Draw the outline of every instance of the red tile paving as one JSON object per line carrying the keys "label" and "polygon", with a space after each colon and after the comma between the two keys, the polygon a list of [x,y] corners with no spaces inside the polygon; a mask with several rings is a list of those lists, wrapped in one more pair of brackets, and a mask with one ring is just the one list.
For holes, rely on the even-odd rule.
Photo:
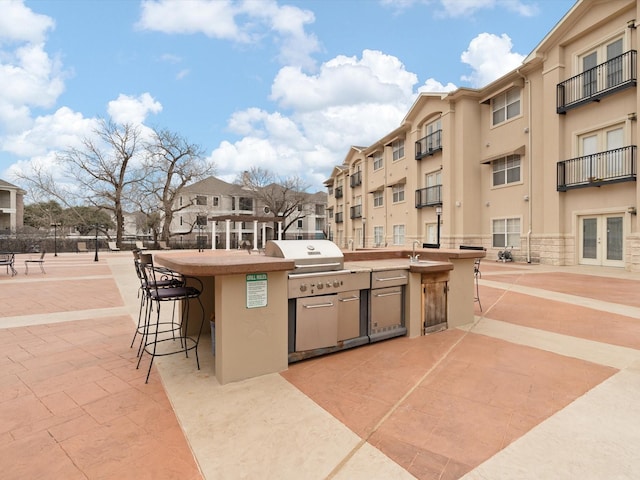
{"label": "red tile paving", "polygon": [[[136,354],[129,347],[133,330],[132,320],[129,315],[0,329],[0,478],[20,480],[40,478],[55,479],[202,479],[200,472],[156,372],[145,386],[146,369],[136,370]],[[107,265],[92,263],[87,255],[45,262],[46,275],[37,270],[25,276],[21,270],[17,277],[0,278],[0,300],[3,305],[2,317],[122,306],[123,302]]]}
{"label": "red tile paving", "polygon": [[456,330],[452,330],[414,339],[401,338],[293,365],[282,375],[317,403],[362,437],[420,479],[457,478],[493,455],[542,421],[615,373],[615,369],[488,337]]}
{"label": "red tile paving", "polygon": [[[2,317],[117,307],[124,305],[106,264],[93,262],[93,255],[81,254],[46,260],[46,275],[37,271],[25,277],[18,259],[19,276],[11,278],[0,274],[0,300],[6,308],[0,316],[0,462],[3,479],[51,478],[56,479],[200,479],[201,475],[155,369],[145,386],[146,369],[135,370],[135,351],[129,348],[134,323],[128,315],[2,329]],[[292,365],[282,376],[359,435],[420,479],[456,479],[616,372],[613,368],[461,330],[451,330],[414,339],[400,338]],[[640,348],[636,319],[529,295],[481,286],[482,305],[487,318],[632,348]],[[485,279],[573,294],[636,306],[638,282],[571,273],[541,273],[534,266],[485,262]]]}

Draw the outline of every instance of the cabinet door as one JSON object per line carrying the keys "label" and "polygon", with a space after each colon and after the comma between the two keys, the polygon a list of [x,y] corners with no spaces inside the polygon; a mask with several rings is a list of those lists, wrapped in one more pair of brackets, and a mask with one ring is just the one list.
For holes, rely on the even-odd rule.
{"label": "cabinet door", "polygon": [[327,347],[332,347],[337,345],[338,328],[338,316],[337,295],[326,295],[323,296],[297,299],[296,304],[296,323],[295,346],[295,351],[304,351]]}
{"label": "cabinet door", "polygon": [[394,330],[403,325],[403,286],[395,286],[395,287],[376,289],[371,290],[370,328],[371,333],[379,333]]}
{"label": "cabinet door", "polygon": [[426,283],[422,285],[423,289],[423,324],[424,334],[442,330],[447,328],[447,281],[439,281],[441,282]]}

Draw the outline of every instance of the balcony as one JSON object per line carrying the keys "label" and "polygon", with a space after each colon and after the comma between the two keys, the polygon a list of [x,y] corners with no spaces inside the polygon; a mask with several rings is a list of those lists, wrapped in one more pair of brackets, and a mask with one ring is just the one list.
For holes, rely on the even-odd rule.
{"label": "balcony", "polygon": [[361,205],[358,205],[350,207],[350,217],[351,219],[360,218],[362,217],[362,207]]}
{"label": "balcony", "polygon": [[343,213],[341,212],[339,212],[335,214],[335,223],[343,223]]}
{"label": "balcony", "polygon": [[362,173],[361,171],[357,171],[350,176],[350,186],[353,187],[360,186],[362,183]]}
{"label": "balcony", "polygon": [[415,195],[415,208],[431,207],[442,204],[442,196],[441,192],[442,188],[442,185],[437,185],[428,187],[416,190]]}
{"label": "balcony", "polygon": [[431,156],[437,152],[442,150],[442,130],[438,130],[415,142],[415,159],[418,160],[426,156]]}
{"label": "balcony", "polygon": [[335,198],[342,198],[343,196],[343,188],[341,185],[340,187],[336,187],[334,192]]}
{"label": "balcony", "polygon": [[625,53],[569,79],[557,85],[557,114],[563,114],[575,107],[594,101],[598,102],[601,98],[627,88],[637,86],[636,50],[631,50]]}
{"label": "balcony", "polygon": [[557,163],[557,191],[566,191],[572,189],[589,187],[636,180],[637,173],[636,146],[634,145],[563,161]]}

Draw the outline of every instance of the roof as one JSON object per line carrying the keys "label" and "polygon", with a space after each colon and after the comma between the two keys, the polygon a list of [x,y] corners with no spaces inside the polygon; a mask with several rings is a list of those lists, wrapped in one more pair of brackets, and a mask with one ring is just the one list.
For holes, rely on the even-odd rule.
{"label": "roof", "polygon": [[197,194],[228,194],[226,195],[242,194],[246,192],[240,185],[228,183],[216,177],[210,176],[200,181],[184,187],[183,192]]}

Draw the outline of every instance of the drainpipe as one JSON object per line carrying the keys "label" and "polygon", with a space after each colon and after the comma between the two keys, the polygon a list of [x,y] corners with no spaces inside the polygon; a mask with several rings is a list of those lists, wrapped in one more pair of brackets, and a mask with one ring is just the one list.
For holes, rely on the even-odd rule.
{"label": "drainpipe", "polygon": [[528,147],[527,149],[529,154],[528,171],[528,230],[526,235],[527,237],[527,263],[531,263],[531,246],[532,224],[532,185],[533,163],[532,140],[532,110],[533,106],[531,100],[531,84],[527,77],[521,73],[519,67],[516,72],[524,81],[527,87],[528,105]]}

